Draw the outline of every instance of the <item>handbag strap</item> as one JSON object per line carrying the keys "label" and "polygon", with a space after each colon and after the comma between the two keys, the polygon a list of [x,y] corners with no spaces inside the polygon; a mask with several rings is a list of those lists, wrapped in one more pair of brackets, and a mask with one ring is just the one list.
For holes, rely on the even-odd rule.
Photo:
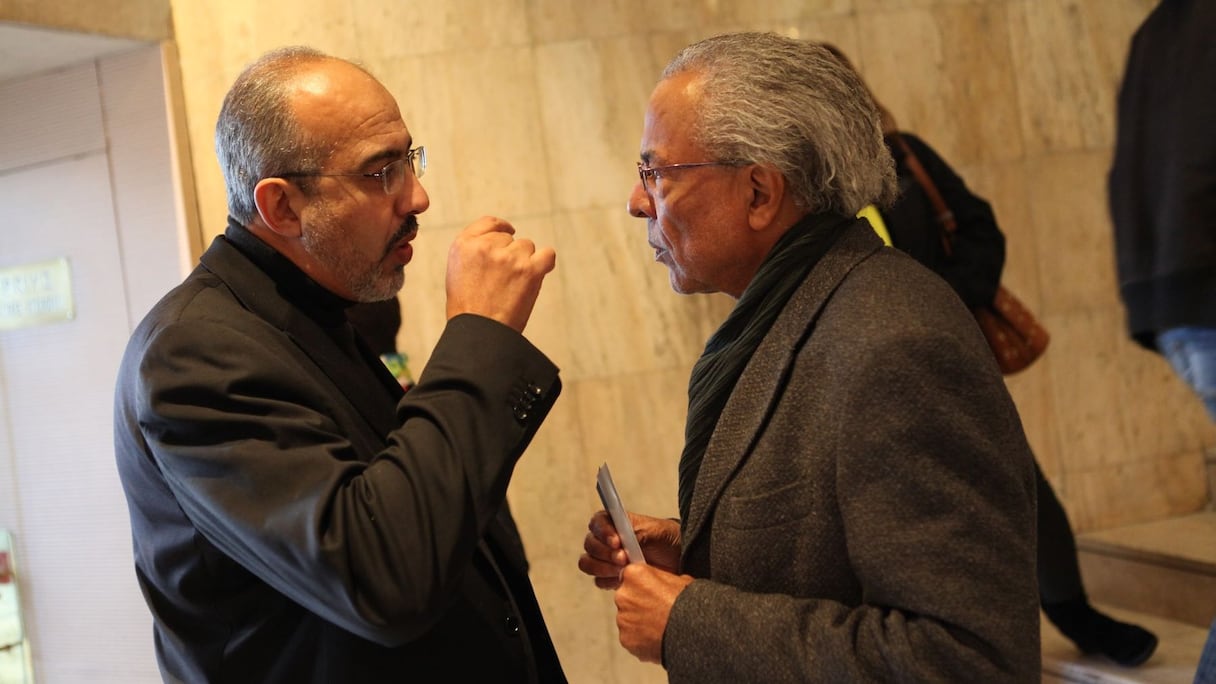
{"label": "handbag strap", "polygon": [[943,247],[947,256],[952,256],[952,235],[957,228],[956,219],[933,181],[907,142],[898,132],[889,134],[903,151],[905,164],[927,195],[936,213],[934,217],[942,228],[941,236]]}

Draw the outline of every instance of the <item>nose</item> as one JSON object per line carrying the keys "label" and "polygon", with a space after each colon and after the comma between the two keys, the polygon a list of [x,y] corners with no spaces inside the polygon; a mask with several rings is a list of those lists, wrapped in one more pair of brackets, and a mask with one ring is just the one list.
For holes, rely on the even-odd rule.
{"label": "nose", "polygon": [[410,173],[406,182],[406,186],[403,191],[399,192],[398,196],[404,204],[404,214],[419,214],[425,212],[429,206],[429,196],[418,178],[414,174]]}
{"label": "nose", "polygon": [[630,215],[637,218],[654,217],[653,204],[649,195],[644,189],[640,180],[634,184],[627,202],[627,209]]}

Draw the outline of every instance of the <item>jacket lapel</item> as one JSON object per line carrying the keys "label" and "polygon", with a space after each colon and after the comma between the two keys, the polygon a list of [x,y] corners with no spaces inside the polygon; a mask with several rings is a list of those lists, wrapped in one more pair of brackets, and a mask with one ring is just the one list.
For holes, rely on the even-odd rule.
{"label": "jacket lapel", "polygon": [[[363,354],[359,351],[353,329],[347,327],[349,350],[345,349],[314,321],[296,309],[292,309],[283,328],[295,344],[303,350],[335,385],[375,431],[382,446],[385,435],[400,425],[395,424],[395,401],[389,403],[387,391],[377,391],[378,387],[385,385],[376,368],[361,358]],[[394,379],[393,385],[400,387]]]}
{"label": "jacket lapel", "polygon": [[724,408],[708,444],[697,478],[688,519],[684,524],[682,552],[686,557],[712,516],[713,508],[730,479],[750,453],[765,423],[775,407],[776,400],[799,350],[814,328],[815,321],[833,292],[855,266],[882,247],[882,242],[863,220],[851,226],[813,269],[788,302],[746,366]]}
{"label": "jacket lapel", "polygon": [[[374,368],[348,353],[319,325],[281,295],[274,280],[224,239],[218,237],[200,259],[202,265],[226,283],[236,297],[251,311],[285,333],[300,350],[309,357],[320,370],[337,388],[380,439],[372,452],[380,451],[384,436],[394,428],[395,411],[386,407],[385,394],[369,390],[368,380],[384,385],[383,378],[376,377]],[[352,441],[356,435],[347,435]]]}

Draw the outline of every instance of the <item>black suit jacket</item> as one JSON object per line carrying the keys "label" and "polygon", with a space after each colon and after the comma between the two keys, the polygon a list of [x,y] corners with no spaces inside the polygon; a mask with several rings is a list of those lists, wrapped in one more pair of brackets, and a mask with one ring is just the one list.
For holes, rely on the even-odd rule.
{"label": "black suit jacket", "polygon": [[518,333],[489,319],[467,315],[451,319],[417,385],[403,396],[395,380],[356,341],[339,308],[336,320],[311,304],[330,294],[284,283],[312,282],[251,235],[235,225],[206,251],[198,268],[153,309],[132,336],[117,379],[115,422],[116,456],[131,515],[137,577],[155,619],[155,643],[166,681],[222,682],[565,681],[527,576],[527,560],[504,500],[511,471],[561,389],[556,367]]}

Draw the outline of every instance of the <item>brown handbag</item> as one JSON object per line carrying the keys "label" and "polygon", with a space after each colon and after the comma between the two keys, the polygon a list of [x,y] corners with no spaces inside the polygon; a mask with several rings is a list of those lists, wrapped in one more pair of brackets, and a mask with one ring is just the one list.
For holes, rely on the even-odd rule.
{"label": "brown handbag", "polygon": [[[994,354],[1003,374],[1013,374],[1026,368],[1046,350],[1050,337],[1046,330],[1020,300],[1002,285],[999,285],[992,304],[977,306],[972,310],[978,324]],[[942,227],[942,242],[948,256],[952,255],[952,236],[957,227],[957,222],[934,183],[909,146],[899,135],[895,133],[894,138],[905,154],[905,163],[928,196],[937,214],[935,218]]]}

